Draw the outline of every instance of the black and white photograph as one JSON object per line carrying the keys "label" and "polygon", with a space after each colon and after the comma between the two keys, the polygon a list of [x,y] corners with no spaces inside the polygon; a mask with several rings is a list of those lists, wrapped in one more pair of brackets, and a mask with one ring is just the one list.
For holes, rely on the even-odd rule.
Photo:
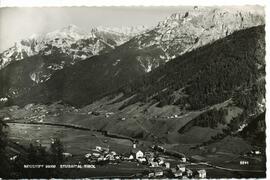
{"label": "black and white photograph", "polygon": [[220,179],[245,178],[266,179],[267,160],[266,140],[266,7],[258,4],[228,5],[197,5],[194,1],[194,5],[154,6],[96,6],[0,7],[0,179],[47,179],[51,178],[72,179],[88,178],[93,179]]}

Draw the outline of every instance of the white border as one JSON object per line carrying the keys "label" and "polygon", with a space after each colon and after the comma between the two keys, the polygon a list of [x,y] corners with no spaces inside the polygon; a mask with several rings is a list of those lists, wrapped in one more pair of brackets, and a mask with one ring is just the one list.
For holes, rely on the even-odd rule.
{"label": "white border", "polygon": [[0,0],[0,7],[19,7],[17,6],[24,7],[45,7],[52,6],[56,7],[61,6],[167,6],[190,5],[201,5],[205,6],[220,5],[243,5],[247,4],[252,5],[266,5],[268,0],[196,0],[198,1],[192,0]]}
{"label": "white border", "polygon": [[[266,114],[266,136],[267,134],[266,140],[267,146],[266,150],[267,158],[267,169],[270,169],[269,157],[270,153],[269,147],[270,143],[270,139],[268,136],[270,133],[270,123],[269,121],[270,113],[268,109],[269,108],[270,98],[269,87],[270,89],[269,76],[270,69],[269,62],[270,54],[269,41],[270,43],[269,27],[270,7],[269,9],[270,0],[196,0],[198,1],[192,0],[134,0],[0,0],[0,7],[46,7],[77,6],[98,6],[96,7],[105,6],[174,6],[193,5],[206,6],[210,6],[219,5],[217,6],[225,5],[229,6],[230,5],[258,5],[265,6],[266,22],[266,66],[266,92],[267,90],[266,97],[266,105],[267,109]],[[268,170],[266,179],[270,179],[270,175]]]}

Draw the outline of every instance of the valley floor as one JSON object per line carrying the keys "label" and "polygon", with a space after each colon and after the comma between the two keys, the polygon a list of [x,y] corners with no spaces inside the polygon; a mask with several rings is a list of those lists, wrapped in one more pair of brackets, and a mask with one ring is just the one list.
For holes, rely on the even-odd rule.
{"label": "valley floor", "polygon": [[[53,138],[59,138],[64,146],[65,152],[71,156],[67,157],[65,164],[95,165],[95,168],[86,168],[62,169],[63,172],[69,173],[69,177],[79,178],[90,177],[111,177],[120,178],[143,177],[149,177],[152,171],[163,170],[163,175],[154,175],[154,177],[176,177],[168,174],[172,168],[178,165],[184,166],[194,172],[204,169],[207,173],[207,178],[236,178],[265,177],[266,168],[266,164],[264,155],[254,156],[247,156],[244,152],[249,152],[253,147],[242,139],[238,137],[227,137],[217,142],[198,148],[193,148],[211,137],[217,131],[197,127],[182,135],[177,134],[177,130],[191,119],[201,112],[188,112],[176,118],[172,118],[168,115],[153,123],[149,116],[145,116],[146,122],[155,124],[140,124],[145,121],[140,120],[143,116],[126,120],[128,113],[119,112],[114,114],[113,108],[103,111],[99,110],[78,109],[71,107],[65,107],[61,105],[30,105],[23,108],[13,107],[8,107],[1,110],[0,115],[3,115],[8,126],[8,137],[17,147],[28,147],[30,143],[49,147]],[[170,168],[165,168],[164,166],[152,167],[149,164],[141,163],[136,160],[127,159],[133,148],[133,142],[137,140],[137,148],[144,152],[151,152],[156,154],[166,162],[170,162]],[[96,147],[106,148],[120,156],[120,160],[108,161],[102,164],[91,161],[85,157],[86,154],[93,153]],[[164,125],[166,121],[172,126],[166,128],[174,131],[166,135]],[[11,157],[21,153],[15,148],[10,154]],[[143,136],[141,137],[131,133],[138,131],[144,131]],[[162,151],[153,148],[153,146],[161,147]],[[186,157],[187,161],[183,163],[181,157]],[[158,129],[150,129],[150,125],[154,126]],[[172,141],[165,139],[170,137]],[[94,107],[100,107],[95,104]],[[134,113],[139,114],[137,110]],[[248,164],[243,163],[241,162],[248,162]],[[123,124],[127,125],[122,127]]]}
{"label": "valley floor", "polygon": [[[8,123],[10,131],[10,139],[20,145],[27,146],[31,143],[38,144],[45,146],[49,146],[51,142],[51,138],[55,137],[60,138],[64,145],[65,151],[73,155],[71,156],[65,164],[78,164],[79,162],[83,164],[89,164],[86,160],[84,156],[97,146],[103,147],[107,147],[119,154],[129,153],[132,148],[132,141],[125,139],[111,138],[104,135],[100,132],[88,130],[84,130],[68,127],[39,124],[27,124],[14,122],[12,123]],[[244,166],[239,165],[239,161],[249,161],[250,158],[234,154],[220,152],[197,155],[195,151],[187,157],[191,161],[184,162],[185,166],[195,172],[196,170],[205,169],[207,172],[207,178],[230,178],[259,177],[264,177],[265,175],[264,163],[259,157],[255,164]],[[145,171],[151,171],[153,168],[135,161],[121,161],[116,163],[109,163],[105,165],[98,165],[93,168],[64,169],[62,171],[70,173],[70,177],[98,177],[96,178],[109,177],[120,178],[141,177],[145,176]],[[162,155],[165,159],[165,161],[170,162],[171,166],[175,166],[181,162],[181,159],[173,156],[168,156]],[[143,152],[147,151],[151,151],[152,142],[141,141],[139,147]],[[164,147],[169,146],[165,144]]]}

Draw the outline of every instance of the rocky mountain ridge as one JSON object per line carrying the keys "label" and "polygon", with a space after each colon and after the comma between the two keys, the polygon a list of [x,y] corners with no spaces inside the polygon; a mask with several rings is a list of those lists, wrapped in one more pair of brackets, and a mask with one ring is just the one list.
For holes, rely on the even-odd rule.
{"label": "rocky mountain ridge", "polygon": [[83,60],[90,57],[94,55],[98,55],[103,52],[107,52],[113,49],[117,46],[125,42],[145,29],[145,26],[135,28],[129,27],[126,28],[122,27],[121,29],[113,28],[114,29],[100,27],[91,29],[90,32],[86,32],[80,29],[74,25],[70,25],[59,30],[40,35],[35,34],[26,39],[20,40],[22,41],[15,42],[14,46],[5,51],[0,54],[0,69],[5,67],[12,62],[36,55],[50,55],[56,53],[61,54],[65,54],[69,56],[75,60],[70,64],[73,64],[78,61]]}
{"label": "rocky mountain ridge", "polygon": [[157,53],[153,56],[146,56],[146,57],[139,55],[136,58],[144,68],[146,72],[149,72],[160,65],[161,65],[180,55],[193,50],[204,45],[211,43],[219,39],[229,35],[234,32],[243,29],[264,24],[264,17],[260,14],[252,13],[245,11],[216,8],[201,8],[195,7],[192,10],[179,12],[173,14],[165,20],[160,22],[156,27],[138,36],[137,36],[127,43],[128,48],[140,50],[140,49],[147,50],[155,49]]}

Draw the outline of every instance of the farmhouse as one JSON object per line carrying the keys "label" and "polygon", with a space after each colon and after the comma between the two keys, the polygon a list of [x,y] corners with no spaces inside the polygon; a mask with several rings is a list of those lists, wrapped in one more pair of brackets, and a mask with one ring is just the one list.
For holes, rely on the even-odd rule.
{"label": "farmhouse", "polygon": [[147,159],[149,163],[154,162],[154,158],[152,157],[151,157],[147,158]]}
{"label": "farmhouse", "polygon": [[72,157],[72,154],[70,153],[65,152],[61,154],[65,157]]}
{"label": "farmhouse", "polygon": [[96,146],[96,151],[101,151],[103,149],[99,146]]}
{"label": "farmhouse", "polygon": [[131,154],[128,159],[131,160],[135,159],[133,158],[135,157]]}
{"label": "farmhouse", "polygon": [[158,164],[160,165],[164,164],[164,158],[160,157],[158,159]]}
{"label": "farmhouse", "polygon": [[15,161],[16,160],[18,156],[17,155],[10,157],[11,162],[12,161]]}
{"label": "farmhouse", "polygon": [[165,164],[164,162],[165,168],[169,169],[170,167],[170,163],[169,162],[165,162]]}
{"label": "farmhouse", "polygon": [[180,171],[185,172],[186,170],[185,166],[181,164],[177,165],[177,167]]}
{"label": "farmhouse", "polygon": [[196,171],[198,172],[199,178],[206,178],[206,170],[203,169],[201,170]]}
{"label": "farmhouse", "polygon": [[193,173],[192,170],[188,169],[186,169],[186,173],[188,177],[192,177]]}
{"label": "farmhouse", "polygon": [[163,176],[163,171],[161,170],[156,170],[155,173],[155,177],[158,177]]}
{"label": "farmhouse", "polygon": [[174,174],[174,177],[181,177],[183,174],[184,173],[180,170],[176,170],[173,174]]}
{"label": "farmhouse", "polygon": [[93,156],[98,157],[100,156],[100,153],[95,153],[94,151]]}
{"label": "farmhouse", "polygon": [[89,154],[88,152],[85,156],[85,158],[90,158],[91,156],[90,152]]}
{"label": "farmhouse", "polygon": [[186,162],[186,158],[184,157],[180,159],[183,161],[181,162]]}
{"label": "farmhouse", "polygon": [[255,155],[260,155],[262,153],[258,150],[256,150],[255,153]]}
{"label": "farmhouse", "polygon": [[133,148],[131,152],[131,153],[135,158],[135,159],[139,160],[137,159],[144,157],[144,155],[142,151],[136,148]]}
{"label": "farmhouse", "polygon": [[150,162],[150,166],[153,167],[159,167],[158,163],[156,162]]}
{"label": "farmhouse", "polygon": [[146,158],[142,157],[140,157],[137,159],[140,163],[144,163],[147,162]]}
{"label": "farmhouse", "polygon": [[148,175],[149,179],[150,178],[155,176],[154,172],[150,172]]}

